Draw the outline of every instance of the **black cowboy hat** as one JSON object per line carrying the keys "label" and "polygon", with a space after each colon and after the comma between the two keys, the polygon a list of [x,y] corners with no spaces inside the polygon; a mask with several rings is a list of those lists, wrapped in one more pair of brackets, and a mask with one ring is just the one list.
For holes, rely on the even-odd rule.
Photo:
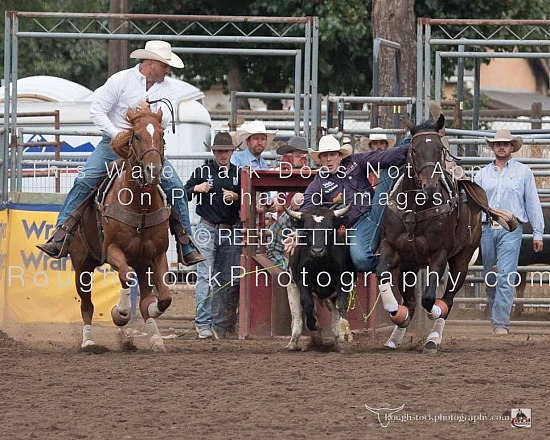
{"label": "black cowboy hat", "polygon": [[233,140],[231,136],[228,132],[220,132],[215,135],[212,146],[210,146],[205,143],[204,144],[206,147],[212,150],[225,150],[236,149],[242,144],[240,143],[236,147],[233,143]]}
{"label": "black cowboy hat", "polygon": [[308,154],[307,140],[303,137],[297,136],[292,136],[285,145],[280,146],[276,151],[277,154],[282,155],[296,151],[303,152],[301,153]]}

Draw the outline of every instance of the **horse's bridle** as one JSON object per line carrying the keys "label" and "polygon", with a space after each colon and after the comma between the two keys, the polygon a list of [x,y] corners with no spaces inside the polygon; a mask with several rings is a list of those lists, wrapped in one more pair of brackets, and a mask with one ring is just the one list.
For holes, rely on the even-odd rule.
{"label": "horse's bridle", "polygon": [[[161,168],[164,164],[164,160],[165,160],[163,152],[162,152],[155,148],[149,148],[143,152],[138,156],[135,150],[134,143],[135,136],[135,132],[136,131],[132,130],[131,135],[129,139],[129,154],[127,158],[130,162],[132,157],[135,158],[135,164],[143,171],[144,167],[143,159],[146,154],[150,152],[155,152],[160,156],[161,162]],[[138,178],[138,183],[141,188],[149,186],[149,184],[143,181],[143,177]],[[132,169],[133,167],[132,163],[130,163]]]}
{"label": "horse's bridle", "polygon": [[[409,160],[412,166],[413,174],[413,178],[418,188],[422,188],[421,181],[419,177],[419,173],[428,167],[432,167],[435,170],[437,163],[444,168],[442,162],[445,155],[441,154],[441,160],[438,162],[424,162],[419,168],[415,165],[413,156],[412,151],[413,146],[412,145],[414,140],[419,137],[434,136],[441,137],[440,133],[432,132],[422,132],[414,134],[411,140],[411,145],[409,149]],[[440,140],[441,147],[440,152],[447,154],[448,150]]]}

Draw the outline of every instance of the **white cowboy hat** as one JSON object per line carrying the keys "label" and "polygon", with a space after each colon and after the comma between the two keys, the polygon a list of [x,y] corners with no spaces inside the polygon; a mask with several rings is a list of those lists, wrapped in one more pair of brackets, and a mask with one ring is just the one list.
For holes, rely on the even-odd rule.
{"label": "white cowboy hat", "polygon": [[370,135],[365,141],[366,146],[370,147],[370,143],[373,141],[377,140],[381,140],[386,141],[388,145],[388,149],[393,147],[396,143],[396,139],[392,137],[387,137],[389,136],[385,133],[377,132],[374,131],[381,130],[383,129],[379,127],[375,127],[377,128],[373,128],[373,130]]}
{"label": "white cowboy hat", "polygon": [[319,144],[318,150],[309,149],[308,151],[310,156],[315,162],[319,162],[319,154],[326,152],[340,152],[345,159],[352,154],[352,148],[350,144],[345,144],[341,146],[338,140],[332,135],[326,135],[321,137]]}
{"label": "white cowboy hat", "polygon": [[265,126],[263,122],[259,120],[254,120],[248,123],[244,123],[239,127],[237,127],[237,132],[233,135],[235,144],[239,144],[244,142],[251,136],[255,134],[265,134],[267,137],[267,146],[272,142],[276,135],[277,131],[268,131]]}
{"label": "white cowboy hat", "polygon": [[139,49],[135,50],[130,54],[130,58],[139,59],[146,59],[159,61],[176,68],[183,68],[184,64],[180,57],[172,52],[170,43],[159,40],[153,40],[147,42],[144,49]]}
{"label": "white cowboy hat", "polygon": [[493,147],[492,143],[499,142],[511,142],[513,146],[513,152],[517,152],[521,147],[523,142],[522,138],[518,136],[514,137],[508,129],[499,129],[495,134],[494,138],[490,139],[491,138],[486,138],[485,140],[490,147]]}

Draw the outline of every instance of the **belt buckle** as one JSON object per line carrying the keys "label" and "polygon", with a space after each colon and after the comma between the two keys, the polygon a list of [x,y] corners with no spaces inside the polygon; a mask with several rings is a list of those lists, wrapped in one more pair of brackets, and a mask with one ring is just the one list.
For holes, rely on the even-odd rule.
{"label": "belt buckle", "polygon": [[491,221],[490,227],[493,229],[503,229],[503,226],[499,224],[499,223],[495,221]]}

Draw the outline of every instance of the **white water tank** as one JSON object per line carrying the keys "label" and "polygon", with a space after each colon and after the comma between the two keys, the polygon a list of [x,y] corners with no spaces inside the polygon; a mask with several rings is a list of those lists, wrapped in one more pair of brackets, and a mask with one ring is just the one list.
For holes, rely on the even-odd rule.
{"label": "white water tank", "polygon": [[165,129],[166,152],[167,156],[174,155],[180,155],[198,152],[210,151],[205,147],[204,143],[210,145],[211,135],[211,118],[209,113],[201,103],[195,100],[183,100],[177,106],[175,118],[175,127],[176,133],[174,134],[170,125]]}

